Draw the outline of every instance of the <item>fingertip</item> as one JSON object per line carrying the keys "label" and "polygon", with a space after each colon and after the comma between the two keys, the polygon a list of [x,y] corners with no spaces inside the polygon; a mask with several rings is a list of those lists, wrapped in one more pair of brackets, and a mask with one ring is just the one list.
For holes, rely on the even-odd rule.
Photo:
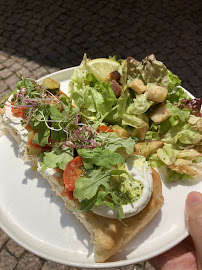
{"label": "fingertip", "polygon": [[187,196],[186,203],[186,210],[187,210],[193,206],[194,204],[198,203],[202,203],[202,195],[201,193],[196,191],[194,191],[190,192]]}

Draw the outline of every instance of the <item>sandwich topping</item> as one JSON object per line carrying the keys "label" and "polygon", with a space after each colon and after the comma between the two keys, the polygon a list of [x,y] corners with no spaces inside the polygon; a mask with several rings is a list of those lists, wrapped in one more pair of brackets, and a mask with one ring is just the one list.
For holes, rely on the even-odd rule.
{"label": "sandwich topping", "polygon": [[[150,199],[152,194],[153,188],[153,183],[152,172],[151,168],[145,158],[142,156],[131,155],[127,159],[125,164],[121,165],[119,169],[123,169],[123,173],[119,177],[115,176],[113,177],[112,182],[115,187],[115,192],[122,200],[123,205],[122,206],[125,217],[126,218],[130,217],[138,213],[146,206]],[[116,209],[112,209],[106,205],[107,206],[101,206],[93,208],[93,212],[100,215],[111,218],[117,218]]]}
{"label": "sandwich topping", "polygon": [[72,211],[92,211],[96,214],[111,218],[123,219],[139,213],[148,203],[152,195],[153,183],[151,166],[159,166],[163,165],[167,167],[167,181],[186,180],[202,173],[201,157],[202,123],[200,111],[201,103],[200,99],[193,99],[182,89],[180,79],[166,68],[162,62],[156,60],[155,55],[149,55],[140,62],[130,56],[124,60],[116,60],[116,58],[91,60],[85,55],[81,65],[75,69],[70,81],[68,93],[63,93],[60,89],[60,84],[51,78],[46,78],[41,86],[31,80],[22,78],[18,83],[16,89],[7,97],[0,102],[5,108],[4,122],[16,131],[21,138],[21,146],[26,145],[26,153],[20,152],[21,156],[36,157],[38,169],[42,174],[54,176],[60,181],[61,191],[60,195],[79,202],[79,207]]}

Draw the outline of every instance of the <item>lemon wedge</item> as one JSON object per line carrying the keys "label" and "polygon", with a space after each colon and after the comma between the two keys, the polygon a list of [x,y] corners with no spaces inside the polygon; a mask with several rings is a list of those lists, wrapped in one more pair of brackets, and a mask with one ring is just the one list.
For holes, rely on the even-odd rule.
{"label": "lemon wedge", "polygon": [[99,80],[101,81],[105,81],[110,78],[109,77],[110,73],[118,69],[118,68],[120,64],[116,61],[105,58],[97,58],[99,59],[94,59],[87,62],[86,65],[87,69]]}

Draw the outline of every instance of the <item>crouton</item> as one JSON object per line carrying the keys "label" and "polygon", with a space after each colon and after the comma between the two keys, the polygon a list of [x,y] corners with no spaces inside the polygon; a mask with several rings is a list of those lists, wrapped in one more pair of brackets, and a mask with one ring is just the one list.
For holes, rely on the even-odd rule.
{"label": "crouton", "polygon": [[112,80],[112,88],[116,97],[118,98],[121,94],[122,90],[122,88],[119,83],[115,80]]}
{"label": "crouton", "polygon": [[152,83],[147,85],[146,94],[147,92],[147,98],[152,101],[160,103],[164,101],[166,99],[168,90],[164,87],[162,87],[156,84]]}
{"label": "crouton", "polygon": [[130,84],[131,89],[138,94],[141,94],[145,92],[146,88],[146,87],[143,82],[143,81],[137,78],[133,80]]}
{"label": "crouton", "polygon": [[167,107],[165,103],[161,103],[154,109],[155,110],[151,112],[149,116],[154,123],[158,124],[162,122],[171,116],[172,114],[171,110]]}
{"label": "crouton", "polygon": [[128,133],[126,130],[118,125],[113,125],[112,128],[115,133],[120,137],[127,137]]}
{"label": "crouton", "polygon": [[164,143],[163,141],[147,141],[145,142],[141,142],[136,144],[134,148],[134,149],[137,154],[145,156],[145,158],[148,158],[151,154],[155,153],[158,149],[163,147]]}
{"label": "crouton", "polygon": [[146,125],[143,127],[138,129],[137,131],[137,135],[140,141],[143,141],[146,135],[148,130],[149,130],[149,126],[146,122]]}
{"label": "crouton", "polygon": [[119,72],[118,71],[114,71],[110,73],[110,77],[109,81],[110,81],[114,80],[119,81],[121,76]]}
{"label": "crouton", "polygon": [[45,78],[42,84],[42,86],[48,89],[51,93],[55,95],[59,90],[60,88],[60,83],[59,83],[56,81],[48,77],[46,78]]}
{"label": "crouton", "polygon": [[149,127],[147,123],[144,123],[146,124],[142,127],[134,130],[131,134],[131,136],[135,136],[135,137],[137,136],[141,142],[142,141],[143,141],[145,137],[147,132],[148,132]]}

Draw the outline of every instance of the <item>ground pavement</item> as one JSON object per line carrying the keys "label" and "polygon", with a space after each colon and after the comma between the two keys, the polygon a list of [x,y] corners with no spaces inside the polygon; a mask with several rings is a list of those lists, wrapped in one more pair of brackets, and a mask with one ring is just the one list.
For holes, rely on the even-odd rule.
{"label": "ground pavement", "polygon": [[[58,70],[78,65],[85,51],[90,58],[103,57],[116,54],[118,58],[124,58],[128,56],[132,56],[139,60],[152,53],[168,67],[171,71],[179,76],[184,87],[196,96],[201,96],[202,73],[202,32],[201,1],[193,0],[154,1],[150,0],[143,1],[125,0],[105,0],[101,1],[87,0],[69,0],[65,1],[59,0],[28,0],[21,1],[13,0],[0,0],[0,93],[5,94],[14,88],[21,73],[25,77],[37,79]],[[45,260],[27,251],[16,243],[0,229],[0,270],[57,270],[76,269],[70,267]],[[149,270],[153,269],[147,261],[137,264],[119,268],[130,270],[134,269]]]}

